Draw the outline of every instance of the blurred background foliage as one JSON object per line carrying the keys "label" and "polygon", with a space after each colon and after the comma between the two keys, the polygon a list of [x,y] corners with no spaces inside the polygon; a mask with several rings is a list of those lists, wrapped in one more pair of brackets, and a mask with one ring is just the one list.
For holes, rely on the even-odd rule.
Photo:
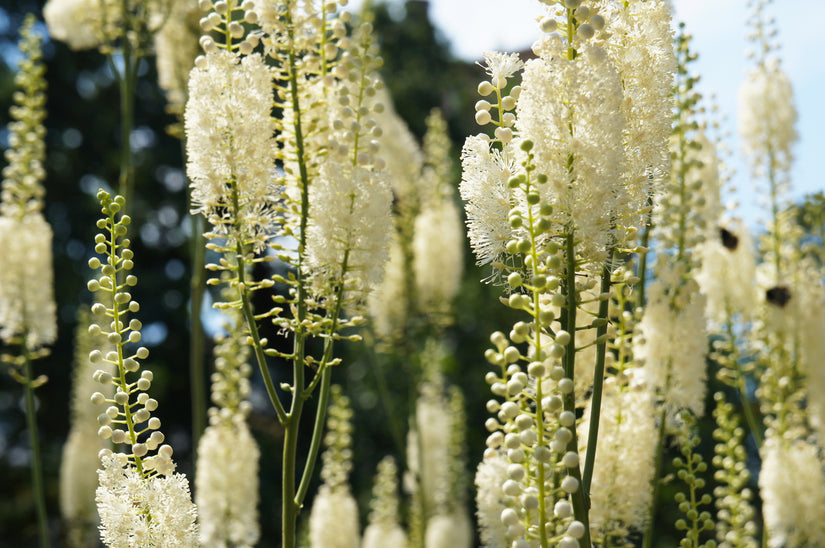
{"label": "blurred background foliage", "polygon": [[[54,230],[55,295],[57,299],[59,336],[49,357],[35,364],[35,374],[47,374],[50,382],[37,390],[51,535],[60,546],[63,532],[58,505],[58,474],[62,446],[67,433],[74,330],[78,308],[89,306],[91,296],[85,289],[98,209],[95,195],[99,187],[111,189],[117,180],[119,143],[118,88],[105,58],[95,51],[71,52],[64,44],[45,39],[44,50],[48,84],[46,215]],[[175,119],[166,112],[164,96],[158,88],[153,58],[141,63],[132,143],[136,161],[136,191],[130,208],[134,220],[132,238],[139,284],[133,294],[141,304],[144,342],[152,352],[145,365],[154,372],[153,397],[160,401],[159,415],[175,452],[180,471],[191,474],[193,461],[189,377],[189,338],[190,220],[187,208],[187,187],[180,142],[164,131]],[[459,183],[458,156],[465,137],[478,132],[473,116],[477,85],[484,73],[478,65],[456,60],[429,18],[427,1],[409,0],[402,6],[374,3],[374,23],[384,58],[383,75],[398,111],[419,141],[424,136],[426,117],[435,106],[443,110],[453,143],[454,187]],[[425,364],[411,363],[402,347],[377,355],[364,343],[349,343],[342,349],[344,361],[333,377],[351,398],[355,412],[355,467],[351,481],[365,521],[375,464],[387,453],[404,463],[403,438],[393,434],[390,419],[403,434],[416,389],[413,383]],[[488,273],[476,267],[468,246],[464,253],[466,269],[453,324],[444,335],[449,352],[443,363],[448,381],[464,391],[467,418],[468,475],[472,475],[484,449],[488,367],[483,357],[490,333],[513,324],[513,311],[497,304],[501,289],[478,282]],[[4,374],[0,379],[0,546],[28,546],[36,544],[36,521],[28,468],[30,456],[20,386]],[[255,384],[250,422],[261,448],[261,546],[277,546],[280,466],[279,440],[282,433],[260,384]],[[26,13],[34,12],[42,22],[43,1],[4,0],[0,10],[0,142],[5,149],[17,50],[17,33]],[[818,243],[825,232],[825,200],[821,195],[809,197],[800,209],[799,222]],[[667,525],[675,520],[675,507],[659,513],[662,546],[676,545]],[[703,452],[708,462],[712,453],[711,422],[702,424]],[[662,488],[663,501],[672,502],[673,488]],[[391,398],[381,397],[383,383]]]}

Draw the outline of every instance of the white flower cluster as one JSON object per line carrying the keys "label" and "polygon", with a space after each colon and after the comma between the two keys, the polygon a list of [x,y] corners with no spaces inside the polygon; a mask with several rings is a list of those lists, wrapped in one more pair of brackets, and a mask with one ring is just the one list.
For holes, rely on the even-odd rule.
{"label": "white flower cluster", "polygon": [[271,73],[261,55],[253,54],[241,59],[228,51],[217,49],[200,58],[189,76],[189,96],[185,115],[188,160],[187,173],[192,182],[192,201],[195,212],[204,214],[218,234],[229,236],[239,245],[253,245],[260,253],[270,237],[276,218],[273,202],[276,196],[274,180],[275,158],[274,123],[270,114],[272,103]]}
{"label": "white flower cluster", "polygon": [[[653,395],[647,387],[639,385],[620,386],[615,377],[606,381],[602,400],[598,442],[592,483],[594,487],[591,494],[592,505],[590,515],[591,530],[599,532],[597,539],[628,528],[640,531],[646,526],[652,495],[651,484],[655,467],[654,460],[658,438],[657,414]],[[589,429],[591,408],[588,404],[580,429],[585,432]],[[586,440],[582,440],[580,452],[584,452]]]}
{"label": "white flower cluster", "polygon": [[253,547],[259,539],[258,504],[258,483],[259,449],[245,422],[210,425],[201,437],[198,450],[198,461],[195,485],[200,528],[200,541],[203,546],[222,546]]}
{"label": "white flower cluster", "polygon": [[718,236],[705,242],[698,247],[697,252],[701,265],[696,274],[696,280],[706,298],[707,307],[706,315],[715,327],[719,331],[732,317],[737,316],[747,321],[750,317],[758,298],[756,293],[755,276],[756,267],[752,240],[746,228],[739,223],[729,223],[724,227],[720,227]]}
{"label": "white flower cluster", "polygon": [[625,195],[629,187],[621,183],[625,160],[623,135],[626,121],[622,109],[623,94],[621,77],[613,62],[601,48],[589,45],[580,50],[575,60],[565,58],[566,43],[551,34],[533,46],[540,58],[525,62],[521,94],[518,101],[516,126],[521,137],[533,140],[537,169],[548,178],[542,202],[553,205],[557,230],[576,234],[581,254],[585,259],[599,264],[606,259],[606,247],[616,235],[611,226],[616,220],[636,216],[645,206],[646,192],[636,193],[644,197],[636,204]]}
{"label": "white flower cluster", "polygon": [[44,16],[51,35],[75,50],[98,48],[105,53],[111,53],[111,48],[123,40],[130,40],[132,49],[145,52],[149,45],[144,40],[158,30],[165,22],[174,0],[49,0],[44,7]]}
{"label": "white flower cluster", "polygon": [[[215,353],[215,370],[212,376],[212,399],[214,406],[209,409],[209,424],[199,441],[195,483],[200,529],[200,541],[205,546],[224,546],[253,547],[261,534],[258,519],[258,473],[260,452],[246,422],[251,406],[249,400],[251,367],[248,362],[251,353],[246,341],[245,323],[239,309],[226,309],[228,333],[216,338]],[[237,290],[228,285],[223,287],[223,299],[237,300]]]}
{"label": "white flower cluster", "polygon": [[[69,536],[76,545],[83,545],[91,538],[97,538],[98,517],[94,494],[98,484],[97,470],[100,463],[98,455],[101,450],[111,446],[109,442],[98,437],[95,406],[89,404],[89,394],[95,390],[97,384],[91,376],[96,366],[89,361],[89,354],[94,348],[106,346],[105,338],[101,336],[94,337],[87,331],[91,321],[91,313],[87,310],[81,310],[78,316],[78,325],[75,332],[75,349],[72,385],[70,429],[68,437],[64,445],[60,467],[60,508],[62,517],[69,525]],[[113,397],[114,386],[103,388],[108,392],[107,397]]]}
{"label": "white flower cluster", "polygon": [[[647,200],[653,188],[669,172],[668,143],[671,131],[673,74],[677,71],[673,50],[673,38],[670,3],[665,0],[645,1],[635,0],[628,2],[603,1],[598,3],[599,12],[610,24],[610,32],[606,40],[606,48],[621,74],[624,93],[623,109],[627,123],[624,143],[627,163],[623,174],[629,198],[636,207]],[[630,226],[641,227],[639,220],[632,217]]]}
{"label": "white flower cluster", "polygon": [[406,534],[398,521],[398,469],[392,457],[386,456],[379,462],[370,505],[369,523],[364,532],[362,548],[381,548],[390,546],[401,548],[406,548],[408,540]]}
{"label": "white flower cluster", "polygon": [[334,385],[331,389],[331,402],[327,419],[327,431],[324,441],[326,448],[322,456],[323,462],[321,474],[323,482],[313,502],[310,514],[309,533],[311,548],[349,548],[360,545],[360,530],[357,503],[351,493],[348,482],[348,477],[352,467],[352,428],[351,424],[352,412],[348,398],[342,394],[340,387]]}
{"label": "white flower cluster", "polygon": [[191,501],[188,483],[184,475],[157,476],[146,479],[135,469],[125,456],[105,450],[101,452],[102,468],[99,472],[99,485],[96,496],[101,523],[100,529],[102,541],[109,546],[174,546],[184,548],[198,546],[197,508]]}
{"label": "white flower cluster", "polygon": [[768,546],[775,548],[790,546],[825,546],[825,523],[821,519],[821,509],[825,507],[825,481],[818,446],[805,440],[788,440],[769,436],[760,451],[762,466],[759,476],[759,485],[763,506],[763,513],[768,536]]}
{"label": "white flower cluster", "polygon": [[45,88],[44,67],[41,61],[41,39],[34,31],[34,17],[29,17],[21,31],[20,50],[23,55],[15,81],[14,103],[9,112],[12,120],[9,125],[8,147],[3,154],[8,162],[2,171],[2,191],[0,195],[0,254],[3,258],[3,265],[0,269],[0,340],[7,344],[13,341],[24,344],[27,349],[32,350],[53,343],[57,336],[56,307],[53,296],[52,231],[42,214],[44,191],[42,182],[46,175],[43,164],[45,156]]}
{"label": "white flower cluster", "polygon": [[[663,400],[671,416],[681,409],[688,408],[698,417],[703,416],[707,374],[706,356],[708,347],[705,319],[705,297],[699,291],[698,285],[692,278],[681,284],[683,270],[677,266],[668,275],[661,269],[662,278],[650,285],[648,303],[643,317],[638,326],[639,336],[634,343],[634,355],[642,365],[642,375],[649,388],[656,391]],[[673,291],[676,295],[670,295],[667,291]]]}
{"label": "white flower cluster", "polygon": [[[757,172],[757,176],[766,176],[769,169],[789,170],[792,157],[792,147],[798,138],[795,126],[797,119],[797,113],[793,99],[793,88],[787,75],[777,63],[761,64],[747,74],[739,92],[739,133],[741,137],[744,154],[751,159],[751,166]],[[765,164],[766,161],[776,162],[773,166]]]}
{"label": "white flower cluster", "polygon": [[0,339],[7,343],[21,336],[26,347],[32,350],[53,343],[57,336],[56,307],[53,296],[52,229],[41,213],[35,211],[18,220],[0,216],[0,251],[5,260],[0,272]]}
{"label": "white flower cluster", "polygon": [[383,171],[384,161],[377,155],[381,145],[376,137],[382,133],[373,114],[384,111],[384,104],[370,99],[383,84],[374,73],[380,64],[377,45],[373,43],[371,24],[364,23],[354,33],[351,47],[345,50],[336,69],[342,78],[337,88],[328,143],[329,153],[309,191],[310,210],[306,244],[308,272],[318,293],[325,296],[333,284],[343,284],[353,303],[359,302],[382,278],[390,237],[392,193]]}
{"label": "white flower cluster", "polygon": [[182,117],[188,94],[188,83],[189,74],[200,51],[199,44],[201,29],[198,24],[200,9],[195,0],[175,0],[171,6],[171,10],[163,26],[154,36],[154,47],[159,86],[165,93],[168,104],[167,111]]}

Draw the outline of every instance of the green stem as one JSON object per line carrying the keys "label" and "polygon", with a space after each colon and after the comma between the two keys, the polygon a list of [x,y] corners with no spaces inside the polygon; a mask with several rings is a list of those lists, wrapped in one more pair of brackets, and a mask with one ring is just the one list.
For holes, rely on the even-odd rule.
{"label": "green stem", "polygon": [[295,503],[299,508],[303,506],[303,501],[307,493],[320,449],[321,443],[323,439],[323,433],[328,405],[331,382],[331,369],[327,365],[319,374],[321,378],[319,396],[316,409],[316,414],[311,443],[301,480],[294,499]]}
{"label": "green stem", "polygon": [[301,188],[301,211],[296,275],[297,281],[297,294],[294,342],[292,401],[291,408],[285,425],[285,436],[283,452],[282,491],[282,548],[294,548],[296,544],[296,524],[300,506],[295,503],[295,473],[298,436],[298,430],[305,400],[303,394],[305,382],[304,372],[305,362],[305,340],[304,323],[307,313],[307,291],[303,263],[306,247],[309,210],[309,177],[306,163],[299,91],[294,44],[294,29],[291,8],[288,4],[285,15],[288,43],[288,62],[289,86],[294,117],[295,142]]}
{"label": "green stem", "polygon": [[658,506],[658,500],[661,487],[661,477],[663,465],[663,457],[664,443],[666,431],[666,410],[663,406],[659,417],[660,421],[656,451],[654,455],[655,463],[655,470],[653,480],[653,492],[649,512],[648,521],[648,525],[643,538],[642,548],[651,548],[655,529],[655,525]]}
{"label": "green stem", "polygon": [[[601,300],[599,306],[598,319],[603,322],[598,325],[596,333],[597,338],[596,351],[596,361],[593,392],[591,400],[591,413],[586,454],[582,481],[585,494],[589,496],[595,458],[595,453],[597,444],[605,371],[607,321],[609,309],[609,298]],[[602,296],[609,295],[611,288],[611,271],[609,265],[605,264],[603,268],[600,292]]]}
{"label": "green stem", "polygon": [[[547,471],[544,462],[538,461],[537,465],[538,479],[539,501],[538,514],[540,543],[542,548],[548,547],[547,521],[547,497],[545,476]],[[541,288],[533,288],[533,330],[535,334],[535,339],[532,343],[535,349],[535,355],[541,359],[542,353],[542,334],[545,330],[540,314],[541,306]],[[531,247],[532,271],[533,277],[540,273],[539,266],[538,238],[542,235],[537,226],[537,220],[534,215],[532,207],[527,207],[528,223],[531,239]],[[545,446],[545,436],[544,412],[540,404],[544,398],[542,382],[537,382],[536,387],[536,400],[537,404],[535,413],[536,429],[538,436],[537,447]],[[526,195],[530,194],[530,171],[527,170]],[[499,113],[504,112],[499,98]],[[527,161],[532,161],[532,155],[529,155]],[[571,341],[570,345],[575,345]]]}
{"label": "green stem", "polygon": [[[189,360],[192,406],[192,430],[193,448],[197,451],[200,437],[206,427],[207,419],[207,400],[205,352],[204,345],[205,338],[201,318],[202,302],[206,287],[205,254],[205,246],[203,240],[203,234],[205,230],[205,220],[203,215],[196,214],[189,217],[192,222],[191,251],[190,306],[190,356]],[[185,141],[181,140],[183,158],[186,157]],[[187,198],[187,210],[191,209]]]}
{"label": "green stem", "polygon": [[[563,362],[566,377],[575,382],[575,369],[576,347],[575,343],[577,303],[576,276],[576,259],[574,235],[574,229],[569,225],[565,237],[565,251],[567,265],[563,289],[566,301],[560,320],[565,329],[571,336],[571,340],[566,347]],[[579,465],[568,469],[571,476],[579,482],[579,488],[571,495],[575,518],[584,525],[584,535],[580,541],[581,545],[588,548],[592,545],[590,537],[589,514],[589,502],[586,497],[582,484],[581,471]],[[563,395],[564,411],[576,412],[575,390]],[[572,427],[572,438],[568,445],[568,450],[578,452],[578,438],[576,429]]]}
{"label": "green stem", "polygon": [[320,379],[321,387],[316,412],[311,442],[307,458],[294,502],[301,509],[313,473],[323,437],[323,432],[328,404],[331,380],[331,369],[329,364],[333,358],[334,336],[338,329],[338,322],[344,302],[345,285],[344,280],[349,265],[349,250],[346,250],[342,263],[342,279],[335,293],[335,303],[328,316],[331,320],[324,346],[324,351],[315,377],[304,392],[303,398],[307,399],[314,390]]}
{"label": "green stem", "polygon": [[[637,274],[639,278],[636,306],[636,308],[643,308],[646,303],[646,293],[647,271],[648,252],[640,253],[638,270]],[[653,200],[651,196],[648,200],[648,206],[652,209],[646,216],[646,221],[643,229],[641,241],[641,246],[647,249],[649,245],[651,234],[653,228],[652,211]]]}
{"label": "green stem", "polygon": [[24,364],[24,386],[26,410],[26,416],[32,453],[31,470],[33,491],[38,521],[40,548],[48,548],[50,544],[47,513],[46,508],[41,455],[36,417],[36,411],[31,366],[31,361],[28,354],[28,350],[23,348]]}

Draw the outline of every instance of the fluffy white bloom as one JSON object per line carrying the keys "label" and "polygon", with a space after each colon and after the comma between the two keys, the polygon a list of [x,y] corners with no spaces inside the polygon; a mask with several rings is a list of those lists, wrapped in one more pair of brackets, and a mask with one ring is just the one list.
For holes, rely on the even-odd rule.
{"label": "fluffy white bloom", "polygon": [[407,548],[408,542],[406,534],[399,524],[391,525],[387,525],[379,523],[371,523],[365,529],[361,548],[383,548],[390,547]]}
{"label": "fluffy white bloom", "polygon": [[583,46],[574,62],[565,58],[565,45],[557,36],[549,35],[533,46],[540,58],[525,62],[521,94],[518,100],[516,125],[521,139],[533,141],[537,171],[548,176],[548,183],[539,187],[544,202],[554,206],[553,219],[558,230],[574,230],[583,259],[600,263],[605,259],[605,248],[613,236],[611,225],[637,215],[646,204],[646,192],[640,192],[633,201],[628,194],[629,188],[622,183],[625,119],[622,109],[622,81],[616,67],[603,49],[593,46]]}
{"label": "fluffy white bloom", "polygon": [[258,510],[258,472],[259,450],[245,422],[238,421],[234,423],[223,423],[208,426],[201,438],[198,449],[197,475],[195,481],[200,531],[200,542],[205,546],[223,547],[227,546],[244,547],[254,546],[259,537]]}
{"label": "fluffy white bloom", "polygon": [[463,254],[464,236],[460,213],[453,201],[448,197],[444,197],[422,211],[415,219],[413,247],[414,255],[414,267],[416,287],[421,305],[428,309],[443,310],[452,300],[459,291],[463,267]]}
{"label": "fluffy white bloom", "polygon": [[188,158],[187,173],[192,182],[193,211],[204,214],[220,233],[233,234],[245,243],[255,243],[259,249],[265,244],[276,218],[272,202],[275,197],[273,178],[275,163],[274,123],[270,114],[273,101],[270,72],[260,55],[254,54],[239,60],[237,56],[223,50],[208,52],[191,74],[189,81],[189,100],[186,105],[185,118]]}
{"label": "fluffy white bloom", "polygon": [[754,280],[756,268],[752,242],[749,233],[745,227],[739,223],[732,223],[719,230],[717,237],[703,242],[696,251],[701,265],[696,274],[696,280],[707,300],[706,315],[718,327],[723,326],[728,319],[737,314],[747,320],[752,312],[754,304],[758,300]]}
{"label": "fluffy white bloom", "polygon": [[52,230],[40,212],[32,212],[19,219],[0,217],[0,254],[4,259],[0,274],[0,339],[7,343],[13,338],[25,335],[25,345],[32,349],[53,343],[57,335],[56,318],[56,307],[53,297]]}
{"label": "fluffy white bloom", "polygon": [[106,545],[119,547],[138,546],[160,546],[193,547],[198,546],[197,509],[191,500],[188,482],[185,476],[178,474],[167,476],[157,476],[147,479],[141,478],[134,466],[125,464],[125,456],[109,453],[102,458],[103,469],[98,471],[99,481],[96,497],[101,523],[101,539]]}
{"label": "fluffy white bloom", "polygon": [[[424,499],[424,508],[428,509],[428,514],[424,516],[425,520],[454,501],[451,492],[451,474],[454,461],[450,451],[450,440],[454,427],[453,416],[445,411],[450,406],[444,394],[444,381],[440,375],[434,375],[434,378],[421,384],[420,393],[416,403],[415,428],[411,430],[408,445],[408,466],[418,479],[419,496]],[[437,355],[435,350],[428,348],[426,355],[432,356]]]}
{"label": "fluffy white bloom", "polygon": [[500,260],[505,252],[505,246],[512,233],[508,220],[512,200],[507,184],[509,180],[515,173],[515,162],[496,149],[491,149],[489,141],[483,135],[470,136],[465,142],[461,155],[462,167],[462,180],[460,186],[460,194],[466,205],[468,236],[479,265],[489,264]]}
{"label": "fluffy white bloom", "polygon": [[[95,492],[98,485],[97,469],[99,464],[98,452],[111,444],[98,436],[96,422],[89,422],[90,428],[75,422],[64,445],[60,467],[60,507],[61,515],[68,528],[68,536],[79,545],[86,545],[88,539],[97,537],[98,516],[95,500]],[[88,535],[91,530],[94,534]],[[92,408],[91,402],[87,404]]]}
{"label": "fluffy white bloom", "polygon": [[94,48],[101,44],[101,38],[95,20],[100,15],[96,15],[100,10],[102,3],[98,0],[49,0],[43,8],[43,13],[50,35],[57,40],[66,43],[71,49],[80,50]]}
{"label": "fluffy white bloom", "polygon": [[370,506],[369,524],[365,530],[363,539],[362,548],[376,548],[393,547],[406,548],[408,542],[405,532],[398,522],[398,483],[397,476],[398,470],[393,458],[388,456],[383,458],[379,463]]}
{"label": "fluffy white bloom", "polygon": [[478,523],[482,544],[486,548],[504,548],[508,547],[507,538],[507,528],[501,523],[501,512],[506,506],[506,497],[502,489],[502,485],[508,478],[507,469],[509,462],[504,456],[498,453],[486,454],[478,468],[475,478]]}
{"label": "fluffy white bloom", "polygon": [[679,287],[680,278],[679,267],[668,273],[664,269],[659,273],[662,277],[651,285],[649,291],[649,301],[638,327],[640,335],[634,342],[634,356],[643,363],[642,374],[649,387],[658,392],[671,412],[688,407],[696,416],[703,416],[707,373],[706,357],[708,349],[704,314],[705,308],[705,298],[699,291],[695,281],[689,280],[680,288],[676,297],[668,294],[668,287]]}
{"label": "fluffy white bloom", "polygon": [[470,548],[472,545],[472,533],[473,529],[468,515],[463,510],[456,514],[442,514],[434,516],[428,520],[426,528],[425,539],[425,548]]}
{"label": "fluffy white bloom", "polygon": [[196,57],[202,52],[198,41],[202,32],[198,22],[202,12],[194,0],[175,0],[164,24],[154,36],[154,46],[159,86],[165,91],[170,111],[176,114],[181,114],[186,103],[188,78]]}
{"label": "fluffy white bloom", "polygon": [[108,352],[105,336],[90,334],[88,328],[92,321],[91,312],[83,309],[78,317],[78,325],[75,332],[75,353],[71,392],[71,429],[64,445],[60,467],[60,513],[68,528],[68,536],[73,545],[80,546],[97,537],[98,518],[94,495],[98,484],[99,451],[110,446],[112,442],[102,439],[98,434],[98,408],[90,400],[90,394],[100,391],[106,398],[113,398],[114,385],[102,385],[93,379],[93,372],[98,368],[113,374],[115,365],[104,362],[93,364],[89,361],[89,353],[96,348]]}
{"label": "fluffy white bloom", "polygon": [[357,503],[345,485],[334,489],[326,485],[322,485],[313,502],[310,517],[310,548],[352,548],[360,545],[359,534],[359,524]]}
{"label": "fluffy white bloom", "polygon": [[[310,214],[307,232],[306,254],[308,271],[312,277],[318,294],[326,294],[329,290],[329,284],[343,282],[351,298],[360,299],[380,282],[384,269],[392,227],[391,213],[392,195],[388,184],[379,172],[365,168],[348,166],[330,159],[322,166],[318,177],[310,188]],[[342,269],[346,258],[346,274],[342,277]]]}
{"label": "fluffy white bloom", "polygon": [[383,277],[380,284],[368,295],[368,307],[370,316],[373,321],[373,326],[377,334],[382,337],[387,337],[403,323],[406,312],[405,307],[405,285],[407,277],[403,252],[397,232],[393,230],[389,249],[389,257],[386,263]]}
{"label": "fluffy white bloom", "polygon": [[668,144],[671,131],[673,102],[672,91],[676,62],[674,53],[670,6],[666,0],[642,1],[637,0],[629,2],[600,2],[598,6],[599,14],[610,23],[610,36],[607,40],[607,49],[616,64],[622,78],[625,100],[621,103],[627,122],[625,134],[626,168],[624,174],[629,197],[637,205],[644,202],[650,189],[651,177],[660,178],[669,170]]}
{"label": "fluffy white bloom", "polygon": [[771,548],[781,548],[787,546],[825,546],[825,523],[821,518],[822,510],[825,506],[825,478],[816,445],[803,440],[790,441],[768,437],[760,452],[762,459],[762,466],[759,476],[760,495],[763,501],[763,514]]}
{"label": "fluffy white bloom", "polygon": [[789,79],[777,63],[762,63],[747,74],[739,92],[739,106],[738,125],[744,154],[752,159],[751,165],[769,167],[765,164],[770,156],[775,163],[774,169],[780,166],[785,169],[789,169],[791,158],[791,149],[798,137],[795,127],[797,114],[793,99],[793,90]]}
{"label": "fluffy white bloom", "polygon": [[523,63],[519,58],[518,53],[505,53],[494,51],[487,51],[482,54],[486,61],[484,66],[494,85],[500,88],[504,87],[504,81],[512,77],[523,68]]}
{"label": "fluffy white bloom", "polygon": [[392,105],[392,100],[386,88],[382,87],[376,91],[375,100],[383,104],[384,108],[381,112],[375,113],[374,117],[381,129],[381,134],[377,139],[380,143],[381,157],[386,163],[385,169],[394,194],[400,204],[407,204],[417,196],[421,179],[420,175],[424,160],[421,150],[415,138],[404,121],[397,113]]}
{"label": "fluffy white bloom", "polygon": [[[605,534],[618,525],[643,530],[648,516],[652,494],[651,482],[654,469],[654,457],[658,440],[657,416],[653,396],[645,386],[631,386],[619,387],[613,377],[606,381],[603,396],[593,480],[592,503],[590,518],[591,527]],[[591,408],[588,402],[583,422],[579,428],[581,432],[588,432]],[[588,438],[584,435],[579,438],[582,444],[579,454],[584,455]]]}

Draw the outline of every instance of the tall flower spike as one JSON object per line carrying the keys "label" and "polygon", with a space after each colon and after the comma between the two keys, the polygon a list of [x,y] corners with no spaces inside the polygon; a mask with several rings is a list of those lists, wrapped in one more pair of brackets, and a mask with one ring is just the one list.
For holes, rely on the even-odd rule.
{"label": "tall flower spike", "polygon": [[423,141],[427,164],[423,172],[420,211],[414,221],[413,236],[413,248],[415,280],[418,304],[426,314],[448,322],[452,301],[458,292],[463,272],[463,230],[460,211],[454,201],[454,191],[450,181],[451,161],[449,157],[450,143],[445,122],[439,111],[435,110],[427,117],[428,130]]}
{"label": "tall flower spike", "polygon": [[[195,0],[174,0],[167,21],[154,36],[154,46],[159,87],[164,90],[167,101],[167,111],[182,120],[188,93],[188,82],[189,74],[200,51],[199,40],[201,33],[199,18],[201,11]],[[177,132],[182,129],[176,126]]]}
{"label": "tall flower spike", "polygon": [[351,424],[352,412],[348,398],[342,392],[339,386],[335,385],[331,390],[331,401],[327,421],[327,432],[324,441],[327,448],[322,456],[323,462],[321,476],[323,483],[313,503],[310,515],[310,548],[348,548],[359,545],[359,528],[357,504],[350,491],[348,477],[352,467],[352,428]]}
{"label": "tall flower spike", "polygon": [[[89,360],[89,353],[96,348],[107,348],[106,338],[102,333],[93,336],[89,331],[92,320],[91,311],[84,309],[78,313],[78,324],[75,335],[75,351],[71,394],[70,430],[63,448],[60,470],[60,512],[68,528],[68,542],[73,546],[85,546],[96,538],[99,521],[95,500],[95,493],[98,483],[97,470],[100,463],[99,452],[111,444],[98,436],[95,406],[90,403],[89,396],[98,384],[92,377],[93,371],[98,367]],[[114,396],[114,386],[100,387],[108,399]],[[111,375],[115,368],[110,364],[108,371]]]}
{"label": "tall flower spike", "polygon": [[99,301],[91,309],[97,321],[88,328],[92,336],[104,336],[111,350],[94,349],[89,355],[90,362],[101,365],[92,378],[108,390],[114,385],[114,396],[108,396],[101,391],[92,394],[91,401],[96,405],[108,404],[104,412],[98,415],[99,436],[117,445],[124,444],[129,448],[126,453],[114,453],[108,449],[101,450],[100,456],[103,466],[99,473],[100,484],[96,497],[101,523],[101,536],[104,542],[111,545],[145,544],[191,546],[197,545],[196,510],[190,499],[188,483],[184,475],[173,474],[172,447],[163,444],[164,436],[160,431],[160,420],[152,415],[159,403],[147,394],[154,376],[150,370],[140,371],[140,360],[146,359],[149,353],[146,347],[133,348],[141,339],[141,321],[129,317],[141,308],[128,290],[137,284],[137,278],[130,272],[134,268],[133,255],[127,235],[130,217],[118,214],[125,207],[125,200],[101,190],[98,194],[103,216],[96,224],[101,231],[95,238],[95,252],[104,256],[104,262],[94,256],[88,265],[99,273],[87,283],[89,290],[98,294]]}
{"label": "tall flower spike", "polygon": [[44,166],[46,130],[44,126],[46,94],[45,68],[41,61],[41,39],[34,30],[35,17],[28,16],[22,28],[19,48],[23,55],[15,81],[14,105],[10,108],[9,147],[4,153],[8,163],[2,170],[2,198],[0,202],[0,256],[4,257],[4,264],[0,271],[0,339],[6,343],[19,342],[31,350],[54,342],[57,335],[56,320],[56,306],[53,299],[52,232],[42,213],[45,191],[42,184],[46,175]]}
{"label": "tall flower spike", "polygon": [[[662,0],[644,1],[634,0],[622,2],[601,1],[596,3],[595,13],[589,15],[589,23],[596,28],[604,28],[605,20],[610,21],[605,47],[614,61],[621,76],[624,93],[622,108],[627,121],[624,137],[626,164],[623,174],[626,191],[624,198],[631,201],[623,210],[629,215],[633,213],[632,208],[645,205],[662,179],[666,178],[669,170],[668,142],[671,135],[674,76],[676,65],[673,49],[673,35],[669,2]],[[641,226],[639,216],[644,209],[627,218],[617,220],[629,228],[632,237],[633,227]]]}
{"label": "tall flower spike", "polygon": [[275,194],[274,179],[275,159],[274,124],[271,117],[272,96],[270,72],[260,55],[254,54],[242,58],[225,50],[213,49],[198,60],[196,68],[191,71],[189,83],[189,100],[186,107],[186,124],[188,161],[187,174],[191,180],[193,212],[203,214],[213,226],[215,237],[229,237],[228,248],[251,246],[259,253],[263,250],[273,231],[276,215],[273,201]]}
{"label": "tall flower spike", "polygon": [[[591,526],[595,539],[605,545],[618,545],[627,538],[631,531],[641,531],[645,527],[652,493],[650,487],[655,466],[653,461],[657,443],[656,413],[653,395],[647,387],[637,385],[623,386],[618,378],[611,378],[606,382],[602,405],[598,448],[594,469],[593,485],[599,487],[592,490]],[[587,407],[581,427],[584,432],[589,421],[591,408]]]}
{"label": "tall flower spike", "polygon": [[337,108],[333,109],[332,130],[329,136],[331,146],[327,159],[309,190],[310,213],[307,229],[307,273],[317,294],[322,297],[328,296],[333,288],[343,286],[344,294],[351,306],[360,304],[370,290],[380,282],[388,251],[392,197],[389,185],[382,170],[385,164],[378,155],[380,144],[373,136],[377,123],[372,113],[384,111],[384,104],[373,100],[376,89],[383,85],[375,73],[382,63],[373,37],[371,23],[362,23],[352,35],[350,47],[343,52],[340,64],[336,67],[343,77],[336,90]]}
{"label": "tall flower spike", "polygon": [[[253,547],[260,536],[258,520],[258,472],[260,452],[246,422],[251,406],[249,400],[251,367],[248,362],[251,355],[242,314],[237,309],[229,308],[224,311],[227,317],[226,328],[229,332],[216,338],[215,355],[215,371],[212,376],[212,398],[214,406],[209,409],[209,423],[199,443],[196,483],[196,501],[199,513],[200,540],[203,546],[229,545],[240,547]],[[236,300],[237,289],[228,285],[223,288],[224,297],[227,301]]]}
{"label": "tall flower spike", "polygon": [[403,548],[407,547],[407,537],[398,520],[398,469],[393,458],[388,455],[379,462],[370,505],[369,523],[364,532],[362,548],[381,548],[389,546]]}
{"label": "tall flower spike", "polygon": [[825,544],[825,524],[817,517],[825,505],[825,481],[818,446],[806,440],[792,440],[768,435],[760,452],[762,466],[759,476],[760,493],[763,503],[763,513],[769,548],[779,548],[787,546],[817,546]]}

